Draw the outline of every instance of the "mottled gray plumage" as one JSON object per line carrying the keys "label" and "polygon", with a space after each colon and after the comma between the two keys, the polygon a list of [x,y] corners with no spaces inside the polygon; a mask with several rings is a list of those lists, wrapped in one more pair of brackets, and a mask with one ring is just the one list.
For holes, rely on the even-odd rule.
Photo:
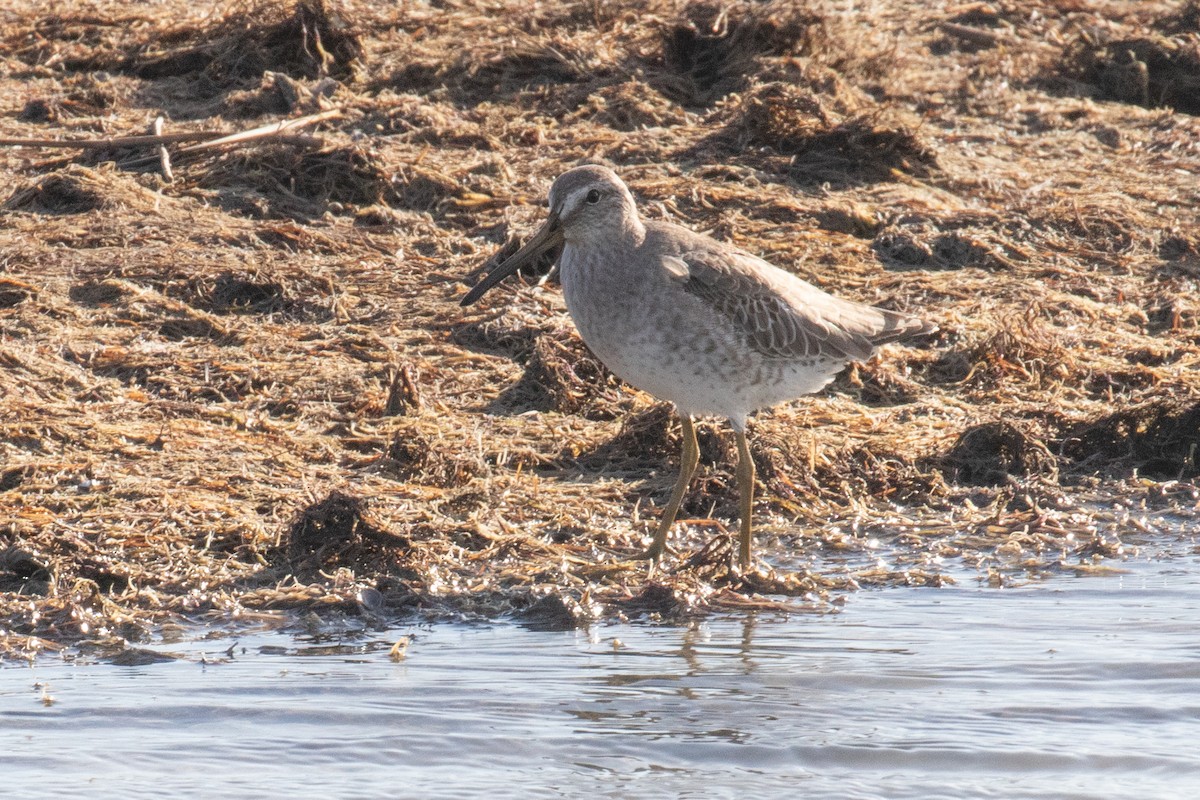
{"label": "mottled gray plumage", "polygon": [[688,252],[679,257],[686,267],[686,275],[676,275],[684,290],[702,299],[747,336],[749,345],[764,356],[781,359],[814,358],[842,361],[867,359],[876,346],[927,330],[923,322],[901,314],[837,298],[786,273],[781,276],[773,274],[775,268],[767,262],[732,248]]}
{"label": "mottled gray plumage", "polygon": [[520,251],[493,267],[462,301],[465,306],[528,262],[559,247],[562,285],[568,308],[584,340],[602,361],[627,382],[676,405],[684,428],[684,456],[680,478],[647,555],[657,559],[664,552],[667,534],[698,459],[692,415],[717,414],[731,419],[739,446],[738,476],[742,499],[739,561],[744,568],[750,561],[750,518],[754,473],[745,436],[746,418],[751,412],[818,390],[850,361],[868,358],[876,346],[916,334],[932,332],[936,327],[913,317],[835,297],[747,252],[667,222],[642,222],[628,188],[613,171],[596,165],[571,169],[556,180],[549,193],[550,218]]}

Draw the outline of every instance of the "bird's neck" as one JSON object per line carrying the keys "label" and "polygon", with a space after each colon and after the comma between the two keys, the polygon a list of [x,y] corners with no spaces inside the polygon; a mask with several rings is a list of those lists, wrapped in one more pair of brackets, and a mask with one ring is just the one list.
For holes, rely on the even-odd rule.
{"label": "bird's neck", "polygon": [[646,227],[636,214],[624,217],[619,227],[615,229],[610,229],[606,231],[602,242],[597,243],[601,246],[606,246],[610,248],[637,248],[644,242],[646,235]]}
{"label": "bird's neck", "polygon": [[624,215],[619,221],[611,220],[602,225],[573,226],[564,230],[566,244],[570,247],[610,253],[640,247],[647,235],[646,228],[636,213]]}

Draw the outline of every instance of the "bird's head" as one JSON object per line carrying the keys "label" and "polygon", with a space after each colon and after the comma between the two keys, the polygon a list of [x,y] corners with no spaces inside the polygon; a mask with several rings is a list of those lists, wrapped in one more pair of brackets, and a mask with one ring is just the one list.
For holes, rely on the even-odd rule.
{"label": "bird's head", "polygon": [[572,168],[558,177],[549,191],[549,215],[542,227],[512,256],[490,267],[486,275],[460,302],[465,306],[474,303],[487,291],[505,278],[556,249],[560,251],[564,245],[584,246],[590,243],[599,247],[612,246],[614,238],[629,230],[636,234],[644,230],[638,217],[635,202],[627,186],[611,169],[596,164]]}

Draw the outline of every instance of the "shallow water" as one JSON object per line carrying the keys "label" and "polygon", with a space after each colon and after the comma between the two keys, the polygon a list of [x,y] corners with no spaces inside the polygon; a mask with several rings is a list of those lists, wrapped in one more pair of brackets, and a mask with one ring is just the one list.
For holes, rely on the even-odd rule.
{"label": "shallow water", "polygon": [[[60,797],[98,791],[108,796],[462,797],[1097,798],[1194,798],[1200,794],[1200,558],[1188,555],[1129,563],[1126,575],[1055,579],[1022,588],[897,589],[857,593],[840,614],[723,618],[689,628],[624,625],[571,633],[534,632],[510,625],[443,625],[321,639],[277,632],[242,633],[229,658],[230,638],[155,646],[190,659],[131,667],[50,663],[0,669],[0,768],[5,789],[25,798]],[[402,634],[415,634],[406,659],[395,663],[387,651]]]}

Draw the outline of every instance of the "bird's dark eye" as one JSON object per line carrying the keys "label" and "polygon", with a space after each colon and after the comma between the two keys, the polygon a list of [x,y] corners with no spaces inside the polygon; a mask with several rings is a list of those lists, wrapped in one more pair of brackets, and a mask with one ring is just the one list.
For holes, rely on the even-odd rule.
{"label": "bird's dark eye", "polygon": [[597,190],[593,188],[586,196],[586,202],[590,204],[594,204],[598,203],[601,197],[601,193]]}

